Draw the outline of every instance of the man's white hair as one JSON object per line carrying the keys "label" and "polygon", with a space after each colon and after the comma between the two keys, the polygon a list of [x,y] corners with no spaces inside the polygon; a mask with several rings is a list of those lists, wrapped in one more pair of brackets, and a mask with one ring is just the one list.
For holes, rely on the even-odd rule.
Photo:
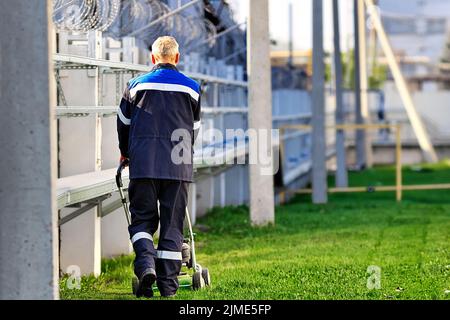
{"label": "man's white hair", "polygon": [[175,57],[179,52],[179,45],[174,37],[168,36],[163,36],[156,39],[152,46],[152,53],[156,58],[165,60],[170,59],[174,59]]}

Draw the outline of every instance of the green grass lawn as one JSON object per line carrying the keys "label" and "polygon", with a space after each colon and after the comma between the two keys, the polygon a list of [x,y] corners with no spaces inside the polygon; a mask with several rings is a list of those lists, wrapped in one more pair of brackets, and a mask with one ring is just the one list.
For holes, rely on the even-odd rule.
{"label": "green grass lawn", "polygon": [[[309,196],[298,197],[285,206],[276,207],[276,225],[259,229],[250,227],[248,209],[244,207],[216,209],[198,223],[209,228],[208,232],[198,232],[197,250],[199,262],[210,269],[213,286],[206,290],[195,292],[188,289],[180,289],[176,299],[450,299],[450,190],[405,192],[402,204],[395,203],[395,193],[334,194],[330,196],[330,204],[321,206],[311,205]],[[134,299],[130,292],[130,280],[132,276],[132,256],[103,261],[103,273],[99,278],[83,277],[80,290],[67,290],[66,279],[61,279],[61,298],[66,299]],[[424,166],[420,172],[413,171],[407,166],[404,170],[404,184],[450,183],[450,161],[433,166]],[[383,167],[359,173],[351,173],[350,178],[352,186],[366,186],[393,185],[395,180],[393,167]],[[381,290],[371,290],[367,288],[368,266],[377,266],[381,268]]]}

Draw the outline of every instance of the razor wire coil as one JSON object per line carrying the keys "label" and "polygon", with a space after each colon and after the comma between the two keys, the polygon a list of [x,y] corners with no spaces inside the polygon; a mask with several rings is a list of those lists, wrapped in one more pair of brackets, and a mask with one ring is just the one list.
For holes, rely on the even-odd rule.
{"label": "razor wire coil", "polygon": [[[53,21],[58,30],[81,32],[96,30],[104,32],[107,36],[118,39],[132,35],[141,40],[148,48],[159,35],[170,35],[176,37],[182,49],[202,44],[198,50],[203,51],[209,50],[215,43],[216,27],[204,18],[202,4],[197,4],[190,8],[188,14],[186,9],[182,12],[168,16],[171,11],[171,7],[159,0],[53,0]],[[164,16],[166,17],[157,23],[147,27],[151,23]]]}

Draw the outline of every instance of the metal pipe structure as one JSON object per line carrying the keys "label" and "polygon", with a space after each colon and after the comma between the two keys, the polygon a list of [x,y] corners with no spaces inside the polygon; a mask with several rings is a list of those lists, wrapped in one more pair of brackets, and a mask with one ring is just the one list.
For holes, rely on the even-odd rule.
{"label": "metal pipe structure", "polygon": [[[327,193],[337,193],[344,192],[342,193],[363,192],[388,191],[396,191],[396,198],[399,203],[402,199],[403,184],[402,181],[402,163],[401,156],[402,158],[401,135],[401,125],[399,124],[394,125],[386,124],[338,124],[340,125],[326,126],[327,129],[342,130],[349,130],[362,129],[366,130],[383,129],[389,128],[390,129],[395,130],[396,142],[396,148],[395,152],[396,156],[396,187],[346,187],[342,188],[338,187],[328,189]],[[283,132],[286,130],[314,130],[314,127],[310,125],[285,125],[279,129]],[[285,193],[310,194],[314,194],[314,185],[313,189],[285,190]],[[447,185],[436,185],[434,189],[446,189]],[[428,185],[421,188],[433,188]],[[279,148],[283,150],[284,149],[283,144]],[[413,188],[417,186],[411,186],[408,188]]]}
{"label": "metal pipe structure", "polygon": [[438,157],[419,114],[416,109],[410,92],[409,91],[406,81],[403,75],[383,26],[379,12],[374,4],[373,0],[365,0],[367,5],[368,11],[372,19],[373,24],[377,32],[378,38],[387,60],[393,76],[402,101],[423,153],[426,161],[431,162],[438,162]]}
{"label": "metal pipe structure", "polygon": [[[92,255],[94,263],[93,268],[93,274],[96,276],[100,275],[101,271],[101,217],[100,206],[94,207],[93,214],[88,218],[92,219],[93,233],[93,246],[89,248],[86,248],[86,255]],[[95,139],[94,152],[94,163],[93,170],[97,172],[101,171],[102,167],[102,118],[101,114],[97,113],[95,115],[95,128],[94,135]],[[102,57],[102,40],[103,42],[102,32],[94,30],[88,31],[88,56],[95,59],[98,59]],[[103,76],[101,67],[97,67],[94,71],[95,78],[94,91],[94,104],[101,107],[102,103],[102,82]]]}
{"label": "metal pipe structure", "polygon": [[313,203],[318,204],[322,204],[327,203],[328,199],[327,194],[327,180],[326,157],[325,118],[325,101],[324,97],[325,87],[325,73],[324,58],[323,35],[323,0],[313,0],[313,76],[312,83],[313,81],[312,97],[313,109],[312,124],[313,128],[312,137],[312,173],[313,195]]}
{"label": "metal pipe structure", "polygon": [[[98,59],[88,57],[64,54],[54,54],[53,59],[56,64],[56,68],[62,69],[93,68],[102,67],[106,72],[106,68],[112,71],[117,70],[121,70],[129,72],[145,73],[150,71],[152,67],[145,65],[111,61],[110,60]],[[248,86],[247,82],[227,79],[219,77],[206,75],[192,72],[185,72],[186,75],[192,78],[208,82],[226,85],[244,87]]]}
{"label": "metal pipe structure", "polygon": [[[336,124],[343,124],[345,120],[345,113],[343,99],[343,93],[342,89],[343,83],[343,74],[340,39],[340,30],[339,7],[338,0],[333,0],[333,14],[334,36],[334,52],[336,99],[336,107],[335,120]],[[348,187],[348,175],[346,165],[347,165],[346,157],[345,134],[343,130],[336,130],[336,158],[337,164],[336,179],[336,187]]]}

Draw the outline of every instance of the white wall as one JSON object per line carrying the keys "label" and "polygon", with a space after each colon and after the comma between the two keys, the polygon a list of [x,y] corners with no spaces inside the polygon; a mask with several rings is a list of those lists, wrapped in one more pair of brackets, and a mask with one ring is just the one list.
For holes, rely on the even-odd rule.
{"label": "white wall", "polygon": [[[80,267],[82,274],[100,274],[100,257],[109,257],[132,252],[125,217],[121,208],[100,220],[96,215],[97,210],[93,209],[62,226],[60,234],[60,257],[61,269],[64,273],[69,265],[76,265]],[[60,118],[59,123],[59,154],[60,178],[95,171],[95,118],[93,114],[87,117],[72,118]],[[95,101],[94,96],[96,79],[92,70],[71,70],[61,72],[61,81],[65,97],[69,106],[93,106]],[[118,147],[116,127],[116,116],[102,118],[102,169],[108,169],[115,168],[118,164],[120,153]],[[118,98],[116,94],[116,76],[107,74],[103,79],[102,98],[104,106],[118,106]],[[60,53],[66,53],[87,56],[87,45],[67,45],[63,36],[60,45]],[[60,216],[64,216],[76,209],[63,208]],[[121,84],[125,86],[131,75],[124,75]],[[105,201],[104,205],[118,198],[115,194],[112,199]],[[118,59],[119,55],[110,54],[110,59]],[[112,45],[117,45],[117,42],[111,41]],[[124,88],[119,89],[121,93]]]}
{"label": "white wall", "polygon": [[[450,142],[450,128],[449,124],[450,114],[450,91],[420,91],[412,94],[414,103],[425,124],[432,141],[437,142]],[[386,100],[385,98],[387,117],[389,119],[408,119],[404,110],[401,100],[393,83],[387,83],[385,88]],[[415,141],[415,137],[409,125],[406,125],[403,136],[405,140],[411,140]]]}

